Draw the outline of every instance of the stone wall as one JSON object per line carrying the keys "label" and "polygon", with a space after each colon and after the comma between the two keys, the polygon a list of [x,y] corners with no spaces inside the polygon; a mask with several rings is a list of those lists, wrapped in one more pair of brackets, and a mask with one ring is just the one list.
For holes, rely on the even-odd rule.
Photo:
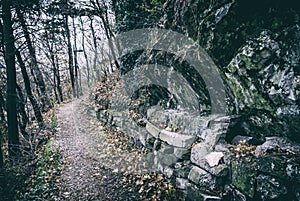
{"label": "stone wall", "polygon": [[104,124],[121,130],[126,134],[130,136],[132,140],[138,147],[147,149],[147,156],[148,164],[153,165],[149,169],[163,173],[171,180],[177,189],[182,191],[186,194],[187,200],[291,200],[300,200],[300,145],[285,138],[273,137],[267,138],[266,142],[261,145],[255,146],[252,137],[236,136],[230,143],[226,142],[226,134],[232,121],[238,117],[234,116],[223,116],[213,115],[201,116],[188,112],[176,110],[164,110],[159,106],[155,106],[148,109],[146,118],[134,119],[125,108],[123,111],[125,99],[115,98],[107,109],[97,109],[97,116]]}

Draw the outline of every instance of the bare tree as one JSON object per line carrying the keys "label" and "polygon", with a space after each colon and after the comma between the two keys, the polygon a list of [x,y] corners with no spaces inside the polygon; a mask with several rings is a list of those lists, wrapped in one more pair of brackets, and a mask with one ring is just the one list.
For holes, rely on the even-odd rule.
{"label": "bare tree", "polygon": [[73,26],[74,40],[74,51],[73,49],[74,54],[74,58],[75,74],[75,81],[76,95],[77,99],[79,96],[79,77],[78,79],[79,70],[77,56],[78,51],[77,48],[77,34],[75,24],[75,20],[73,16],[72,21]]}
{"label": "bare tree", "polygon": [[98,49],[96,34],[95,35],[95,30],[93,24],[93,17],[91,16],[89,16],[90,22],[90,26],[92,34],[93,39],[94,51],[93,65],[93,69],[96,75],[96,81],[100,81],[100,73],[98,68],[97,67],[97,60],[98,54],[97,47]]}
{"label": "bare tree", "polygon": [[27,27],[23,14],[19,9],[16,9],[17,14],[19,22],[20,22],[29,52],[30,62],[31,65],[30,66],[32,69],[34,73],[36,80],[37,83],[36,83],[41,92],[41,94],[42,106],[43,110],[47,110],[47,106],[48,107],[51,105],[46,91],[46,86],[44,80],[43,75],[41,71],[38,66],[37,60],[34,47],[33,46],[30,36],[30,34],[27,28]]}
{"label": "bare tree", "polygon": [[71,40],[70,31],[68,21],[68,15],[64,15],[65,19],[65,26],[67,41],[68,52],[69,60],[69,68],[70,78],[72,89],[73,97],[76,97],[75,82],[74,72],[73,59],[73,54]]}
{"label": "bare tree", "polygon": [[11,12],[11,0],[2,0],[2,4],[3,14],[2,16],[3,24],[4,46],[6,70],[7,82],[7,89],[6,98],[7,114],[8,134],[9,156],[13,158],[18,156],[20,140],[19,142],[18,122],[17,120],[16,97],[17,97],[16,90],[16,73],[15,58],[15,54],[14,41],[15,41],[13,33],[13,24]]}
{"label": "bare tree", "polygon": [[90,86],[90,69],[89,62],[85,45],[85,31],[83,21],[83,20],[81,17],[79,18],[81,26],[82,40],[81,39],[82,43],[82,46],[85,59],[86,63],[87,74],[87,78],[88,86]]}
{"label": "bare tree", "polygon": [[21,72],[23,77],[25,88],[27,94],[31,104],[36,118],[41,128],[42,127],[44,126],[43,118],[41,113],[40,108],[32,92],[30,81],[26,68],[25,64],[22,59],[21,55],[18,49],[16,49],[16,54],[17,60],[21,69]]}

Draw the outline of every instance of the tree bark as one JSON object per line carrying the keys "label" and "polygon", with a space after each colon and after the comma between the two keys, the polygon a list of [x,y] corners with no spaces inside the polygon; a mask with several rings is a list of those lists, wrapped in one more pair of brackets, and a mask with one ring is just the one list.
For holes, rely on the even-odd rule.
{"label": "tree bark", "polygon": [[60,98],[61,103],[62,102],[64,101],[62,90],[60,78],[60,72],[58,58],[56,55],[56,68],[57,66],[56,70],[57,84],[58,93]]}
{"label": "tree bark", "polygon": [[85,47],[85,32],[82,18],[80,18],[81,27],[82,37],[82,46],[85,59],[86,63],[87,75],[87,82],[89,88],[90,86],[90,68],[88,58]]}
{"label": "tree bark", "polygon": [[47,111],[47,108],[51,106],[46,90],[46,87],[42,73],[39,68],[38,65],[36,57],[35,50],[32,43],[29,32],[27,28],[26,22],[25,22],[23,14],[19,9],[16,9],[17,15],[21,25],[24,35],[28,49],[31,63],[31,68],[33,69],[36,79],[37,85],[41,92],[41,98],[43,106],[43,110]]}
{"label": "tree bark", "polygon": [[90,26],[92,33],[93,38],[94,50],[93,68],[94,71],[96,75],[96,81],[100,81],[100,73],[98,68],[97,67],[97,60],[98,54],[97,47],[98,49],[97,45],[97,41],[94,28],[93,25],[93,21],[92,17],[88,17],[90,18]]}
{"label": "tree bark", "polygon": [[40,127],[43,127],[44,125],[43,118],[41,113],[40,108],[32,92],[30,81],[25,65],[23,61],[20,53],[19,50],[16,49],[16,56],[21,69],[21,71],[23,78],[26,92],[30,101],[31,105],[32,105],[35,116],[38,122]]}
{"label": "tree bark", "polygon": [[18,96],[17,107],[17,111],[19,114],[19,121],[18,119],[21,134],[27,139],[28,139],[28,133],[26,131],[26,127],[29,121],[29,119],[26,113],[25,107],[26,101],[23,94],[21,87],[18,84],[17,87]]}
{"label": "tree bark", "polygon": [[6,66],[7,84],[7,94],[6,92],[7,100],[6,98],[7,106],[7,113],[8,135],[8,146],[9,156],[11,159],[18,156],[19,148],[19,136],[17,116],[16,101],[17,94],[16,93],[16,74],[15,57],[14,40],[13,29],[12,27],[13,25],[11,13],[11,0],[2,0],[2,8],[3,16],[2,14],[3,24],[3,30],[5,49],[5,62]]}
{"label": "tree bark", "polygon": [[70,33],[68,22],[68,17],[69,16],[65,15],[65,26],[67,41],[68,50],[69,62],[69,70],[71,83],[73,96],[74,98],[76,97],[75,82],[74,74],[73,59],[73,55],[71,42]]}
{"label": "tree bark", "polygon": [[53,70],[53,80],[55,97],[58,104],[59,103],[60,105],[61,100],[57,92],[58,87],[57,80],[57,72],[55,57],[52,51],[53,50],[50,50],[50,54]]}
{"label": "tree bark", "polygon": [[4,103],[5,105],[4,99],[1,93],[0,94],[0,172],[2,168],[3,168],[4,164],[3,156],[2,147],[4,132],[6,129],[5,123],[4,120],[5,122],[4,107],[5,109]]}
{"label": "tree bark", "polygon": [[73,22],[74,38],[74,56],[75,72],[75,80],[76,96],[78,99],[79,95],[79,90],[78,75],[79,68],[78,67],[77,52],[78,54],[77,50],[78,52],[77,48],[77,44],[76,39],[77,41],[77,35],[75,25],[75,21],[73,17],[72,23]]}
{"label": "tree bark", "polygon": [[[4,165],[3,158],[2,146],[2,142],[0,142],[0,172],[1,170],[2,169]],[[0,138],[2,135],[2,133],[0,133]]]}

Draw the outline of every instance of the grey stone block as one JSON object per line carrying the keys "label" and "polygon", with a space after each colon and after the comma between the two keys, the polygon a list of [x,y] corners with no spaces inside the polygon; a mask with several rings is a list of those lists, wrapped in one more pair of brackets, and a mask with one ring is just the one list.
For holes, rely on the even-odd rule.
{"label": "grey stone block", "polygon": [[257,157],[267,151],[270,150],[274,149],[278,147],[283,150],[288,150],[293,152],[298,153],[300,152],[300,144],[292,141],[287,138],[283,137],[267,137],[266,140],[266,142],[261,145],[257,146],[256,151],[255,149],[255,154]]}
{"label": "grey stone block", "polygon": [[171,166],[175,164],[178,160],[178,158],[172,154],[164,154],[160,152],[157,152],[158,161],[164,166]]}
{"label": "grey stone block", "polygon": [[210,148],[206,143],[202,142],[201,142],[197,144],[191,149],[191,162],[199,166],[202,164],[202,161],[209,152],[210,154]]}
{"label": "grey stone block", "polygon": [[[162,141],[161,146],[159,150],[159,152],[161,152],[163,154],[173,154],[174,152],[174,147],[167,144],[163,142]],[[180,157],[178,157],[175,155],[178,159]]]}
{"label": "grey stone block", "polygon": [[151,123],[149,122],[147,122],[146,127],[146,129],[153,137],[158,138],[160,133],[161,129],[160,129]]}
{"label": "grey stone block", "polygon": [[163,129],[160,134],[160,136],[159,136],[161,140],[166,142],[170,145],[177,146],[175,147],[189,148],[194,141],[195,140],[195,136],[188,135],[184,135],[173,132],[168,131],[164,129]]}
{"label": "grey stone block", "polygon": [[215,185],[215,180],[212,175],[208,172],[198,167],[194,166],[190,171],[189,176],[188,174],[188,179],[193,182],[199,186],[208,188],[209,189],[213,189]]}
{"label": "grey stone block", "polygon": [[182,148],[174,147],[174,155],[178,158],[185,160],[188,160],[190,157],[190,150],[185,148]]}

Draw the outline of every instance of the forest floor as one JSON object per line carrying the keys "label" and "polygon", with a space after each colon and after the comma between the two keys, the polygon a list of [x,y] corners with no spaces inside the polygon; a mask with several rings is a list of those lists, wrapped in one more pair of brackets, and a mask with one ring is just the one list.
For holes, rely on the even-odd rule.
{"label": "forest floor", "polygon": [[164,177],[158,173],[149,171],[145,157],[145,150],[132,148],[128,146],[128,138],[120,132],[115,131],[102,127],[100,123],[95,116],[93,106],[86,96],[63,105],[58,109],[57,118],[57,132],[52,141],[52,148],[57,150],[60,153],[63,164],[60,171],[60,176],[56,179],[55,184],[59,191],[58,196],[53,200],[123,200],[180,200],[176,191]]}

